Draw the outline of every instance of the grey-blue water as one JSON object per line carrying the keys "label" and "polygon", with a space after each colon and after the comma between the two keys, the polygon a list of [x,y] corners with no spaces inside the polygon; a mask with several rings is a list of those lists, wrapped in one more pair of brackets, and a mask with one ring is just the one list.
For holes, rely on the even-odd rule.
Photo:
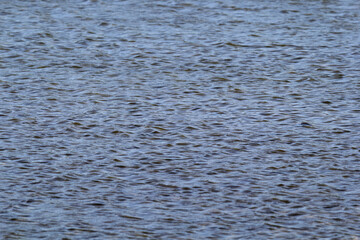
{"label": "grey-blue water", "polygon": [[207,1],[185,0],[59,1],[53,0],[13,0],[0,3],[0,239],[278,239],[339,239],[356,240],[360,237],[360,2],[352,0],[215,0]]}

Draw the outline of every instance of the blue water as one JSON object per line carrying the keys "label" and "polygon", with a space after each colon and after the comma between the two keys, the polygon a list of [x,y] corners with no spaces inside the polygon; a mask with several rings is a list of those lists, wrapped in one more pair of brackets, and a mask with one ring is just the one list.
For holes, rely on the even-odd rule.
{"label": "blue water", "polygon": [[202,2],[191,0],[137,1],[133,0],[113,1],[23,1],[0,1],[0,208],[0,239],[349,239],[354,240],[360,237],[359,221],[360,211],[359,169],[360,161],[360,86],[359,81],[360,57],[359,18],[360,3],[348,0],[276,1],[237,1],[225,0]]}

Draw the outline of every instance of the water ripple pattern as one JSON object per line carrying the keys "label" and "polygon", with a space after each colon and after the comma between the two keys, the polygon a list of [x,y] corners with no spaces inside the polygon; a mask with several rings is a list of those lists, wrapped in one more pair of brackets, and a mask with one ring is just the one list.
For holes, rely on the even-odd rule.
{"label": "water ripple pattern", "polygon": [[278,239],[339,239],[355,240],[360,238],[360,37],[360,2],[349,0],[250,0],[186,1],[174,0],[68,0],[64,1],[36,0],[0,1],[0,196],[0,239]]}

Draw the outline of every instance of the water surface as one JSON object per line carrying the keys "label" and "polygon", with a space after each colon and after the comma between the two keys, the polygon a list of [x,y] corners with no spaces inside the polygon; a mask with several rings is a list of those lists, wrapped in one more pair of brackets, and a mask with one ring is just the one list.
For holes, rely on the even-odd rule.
{"label": "water surface", "polygon": [[111,1],[39,1],[14,0],[0,2],[0,172],[0,236],[4,239],[356,239],[360,236],[360,134],[360,42],[359,17],[360,2],[347,0],[270,0],[224,0],[203,2],[192,0],[139,1],[135,0]]}

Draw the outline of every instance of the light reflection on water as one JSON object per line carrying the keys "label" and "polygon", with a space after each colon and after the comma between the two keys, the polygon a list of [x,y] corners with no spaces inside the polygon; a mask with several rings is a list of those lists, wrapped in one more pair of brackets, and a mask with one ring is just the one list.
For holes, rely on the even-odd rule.
{"label": "light reflection on water", "polygon": [[3,239],[47,238],[84,239],[356,239],[359,234],[359,124],[359,3],[351,1],[235,1],[225,0],[208,3],[193,1],[147,1],[110,1],[16,1],[0,3],[1,8],[0,26],[5,30],[0,35],[0,119],[1,192],[0,234]]}

